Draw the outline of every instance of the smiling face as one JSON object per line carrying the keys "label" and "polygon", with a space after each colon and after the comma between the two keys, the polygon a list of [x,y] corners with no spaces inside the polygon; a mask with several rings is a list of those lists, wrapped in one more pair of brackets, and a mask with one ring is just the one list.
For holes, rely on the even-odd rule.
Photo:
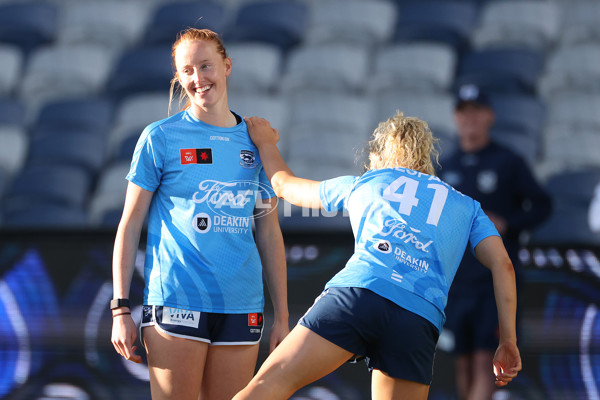
{"label": "smiling face", "polygon": [[190,102],[191,110],[197,118],[204,113],[216,111],[228,111],[226,79],[231,74],[231,60],[217,51],[217,46],[214,42],[205,40],[187,40],[179,43],[175,52],[175,63],[178,81],[185,92]]}

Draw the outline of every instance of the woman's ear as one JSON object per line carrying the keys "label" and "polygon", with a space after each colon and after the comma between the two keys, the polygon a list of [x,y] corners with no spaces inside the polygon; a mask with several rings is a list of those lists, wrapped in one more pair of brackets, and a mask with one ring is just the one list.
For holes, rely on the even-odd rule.
{"label": "woman's ear", "polygon": [[232,60],[228,57],[224,60],[225,64],[225,76],[228,77],[230,76],[232,68]]}

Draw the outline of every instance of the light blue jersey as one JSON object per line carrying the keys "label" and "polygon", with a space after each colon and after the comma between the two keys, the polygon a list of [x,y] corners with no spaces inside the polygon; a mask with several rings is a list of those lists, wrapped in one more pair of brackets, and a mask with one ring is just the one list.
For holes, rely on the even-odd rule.
{"label": "light blue jersey", "polygon": [[344,209],[348,211],[355,238],[355,252],[344,268],[327,283],[326,287],[357,287],[366,288],[427,319],[441,331],[445,318],[444,311],[450,286],[466,247],[470,243],[472,250],[484,238],[498,234],[494,226],[482,210],[479,203],[455,190],[437,177],[407,169],[397,168],[370,171],[359,177],[347,176],[324,181],[320,184],[320,197],[324,208],[331,212]]}
{"label": "light blue jersey", "polygon": [[267,204],[261,200],[274,196],[261,164],[258,151],[249,138],[246,124],[243,120],[234,128],[223,128],[209,125],[197,119],[188,110],[149,125],[143,132],[137,144],[127,179],[144,189],[154,192],[148,216],[148,232],[145,265],[145,287],[144,304],[177,307],[188,310],[221,313],[249,313],[262,311],[264,304],[261,261],[252,234],[252,218],[254,209]]}

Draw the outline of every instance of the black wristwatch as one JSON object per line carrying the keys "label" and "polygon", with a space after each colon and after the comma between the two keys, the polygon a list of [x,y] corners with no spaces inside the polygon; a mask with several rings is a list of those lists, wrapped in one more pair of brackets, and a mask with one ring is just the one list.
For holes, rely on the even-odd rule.
{"label": "black wristwatch", "polygon": [[120,298],[118,299],[112,299],[110,302],[110,309],[113,310],[117,308],[124,307],[130,307],[130,304],[129,299],[126,299]]}

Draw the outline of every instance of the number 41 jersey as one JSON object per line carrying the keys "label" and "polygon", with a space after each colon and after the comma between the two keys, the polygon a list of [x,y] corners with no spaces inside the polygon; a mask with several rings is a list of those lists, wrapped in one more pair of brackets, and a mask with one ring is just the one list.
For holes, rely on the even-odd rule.
{"label": "number 41 jersey", "polygon": [[148,216],[148,232],[144,273],[146,284],[144,298],[145,304],[184,308],[188,310],[221,313],[249,313],[262,311],[264,305],[261,262],[252,233],[253,210],[269,210],[263,200],[274,196],[261,164],[258,151],[249,138],[246,124],[243,120],[232,128],[216,127],[200,121],[186,110],[166,119],[150,124],[141,135],[136,147],[127,179],[144,189],[154,192]]}
{"label": "number 41 jersey", "polygon": [[448,291],[467,245],[474,249],[477,244],[486,237],[498,234],[494,226],[482,210],[478,202],[454,189],[436,177],[408,169],[397,168],[370,171],[359,177],[346,176],[324,181],[320,184],[320,199],[326,211],[347,210],[355,238],[355,252],[344,268],[327,283],[326,287],[359,287],[366,288],[427,319],[441,331],[445,318],[444,311],[447,301]]}

